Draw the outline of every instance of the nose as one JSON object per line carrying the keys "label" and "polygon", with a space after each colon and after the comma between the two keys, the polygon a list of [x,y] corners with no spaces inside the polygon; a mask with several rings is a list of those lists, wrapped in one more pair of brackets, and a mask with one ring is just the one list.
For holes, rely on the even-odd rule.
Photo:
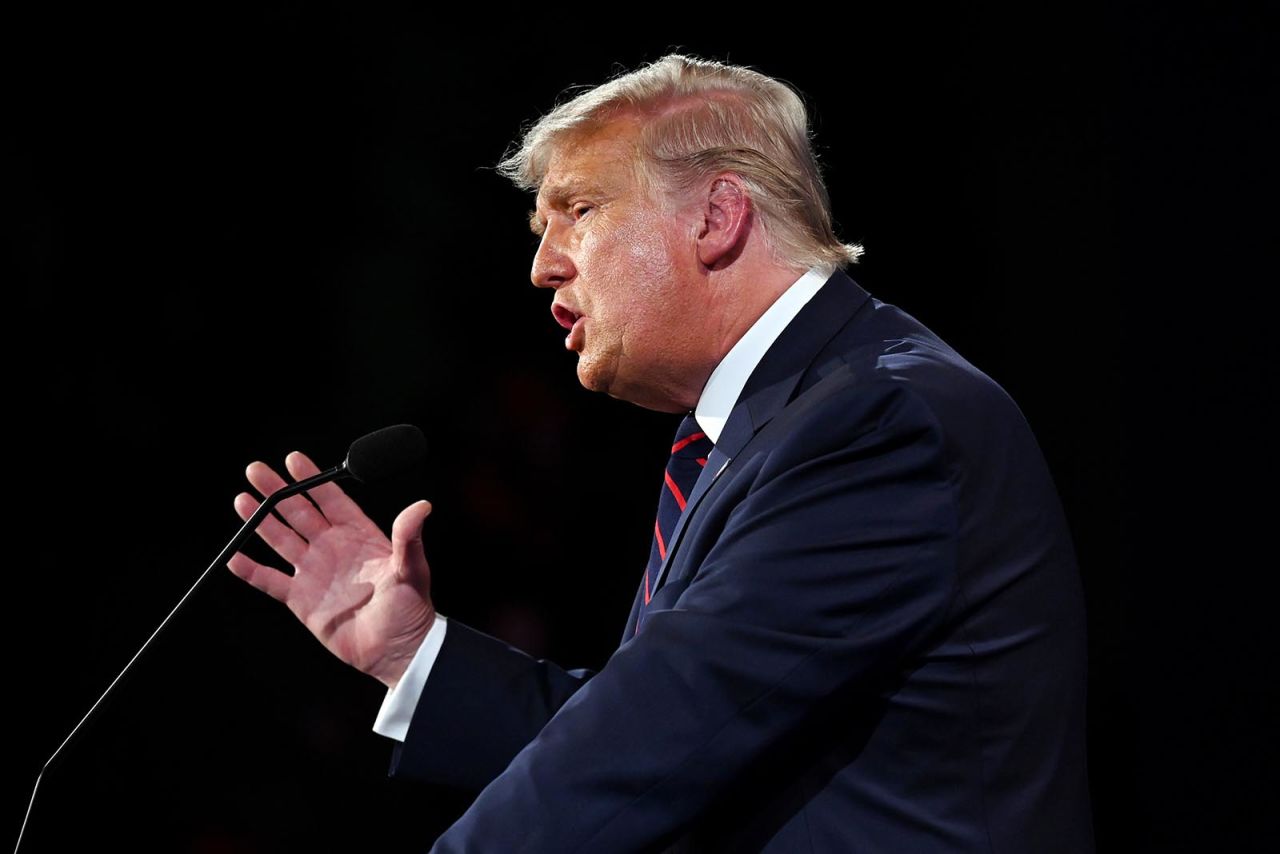
{"label": "nose", "polygon": [[531,280],[536,287],[546,287],[557,288],[573,279],[576,274],[576,270],[571,259],[561,246],[560,227],[554,216],[548,221],[532,263]]}

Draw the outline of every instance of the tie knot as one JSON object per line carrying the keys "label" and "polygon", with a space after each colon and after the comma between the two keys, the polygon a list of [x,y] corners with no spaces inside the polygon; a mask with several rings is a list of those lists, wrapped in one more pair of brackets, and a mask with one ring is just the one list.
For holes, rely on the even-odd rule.
{"label": "tie knot", "polygon": [[695,419],[694,415],[691,411],[683,420],[676,434],[671,451],[672,456],[687,457],[705,457],[714,445]]}

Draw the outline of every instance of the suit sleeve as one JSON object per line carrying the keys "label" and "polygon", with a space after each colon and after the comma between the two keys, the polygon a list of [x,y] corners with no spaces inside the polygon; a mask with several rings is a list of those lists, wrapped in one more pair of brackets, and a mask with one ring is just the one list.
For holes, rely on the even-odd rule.
{"label": "suit sleeve", "polygon": [[620,648],[595,678],[574,694],[436,844],[435,852],[615,852],[645,850],[669,842],[831,698],[856,696],[856,689],[895,669],[923,646],[942,623],[955,589],[957,527],[953,484],[941,428],[927,404],[902,383],[887,380],[837,389],[809,407],[771,452],[690,584],[668,608],[649,612],[640,633]]}
{"label": "suit sleeve", "polygon": [[543,727],[560,706],[592,676],[592,670],[565,670],[548,661],[537,660],[497,639],[450,618],[441,648],[414,711],[404,742],[393,747],[390,776],[448,786],[477,793],[504,770],[512,759]]}

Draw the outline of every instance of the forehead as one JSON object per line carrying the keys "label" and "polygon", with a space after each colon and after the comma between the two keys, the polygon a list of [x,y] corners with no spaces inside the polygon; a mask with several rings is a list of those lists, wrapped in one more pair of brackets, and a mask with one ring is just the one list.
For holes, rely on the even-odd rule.
{"label": "forehead", "polygon": [[599,128],[571,136],[557,143],[548,160],[546,172],[537,192],[538,208],[555,208],[571,202],[573,195],[581,193],[620,192],[631,189],[639,183],[638,166],[638,126],[632,121],[616,120]]}

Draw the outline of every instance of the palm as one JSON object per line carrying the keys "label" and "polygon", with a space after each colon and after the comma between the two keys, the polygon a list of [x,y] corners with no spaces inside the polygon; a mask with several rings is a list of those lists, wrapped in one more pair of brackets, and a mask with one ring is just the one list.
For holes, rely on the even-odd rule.
{"label": "palm", "polygon": [[[282,501],[277,510],[288,525],[271,516],[259,527],[259,535],[295,569],[291,576],[237,553],[227,565],[235,574],[284,603],[328,649],[345,662],[389,684],[394,684],[435,617],[430,598],[429,568],[421,548],[420,529],[431,506],[423,501],[408,507],[396,521],[390,541],[347,495],[333,483],[311,490],[315,505],[300,496]],[[285,482],[267,466],[257,462],[248,469],[249,482],[264,496],[278,490]],[[285,462],[294,478],[303,478],[318,471],[304,455],[294,453]],[[258,501],[244,492],[236,498],[236,509],[245,519],[258,507]]]}

